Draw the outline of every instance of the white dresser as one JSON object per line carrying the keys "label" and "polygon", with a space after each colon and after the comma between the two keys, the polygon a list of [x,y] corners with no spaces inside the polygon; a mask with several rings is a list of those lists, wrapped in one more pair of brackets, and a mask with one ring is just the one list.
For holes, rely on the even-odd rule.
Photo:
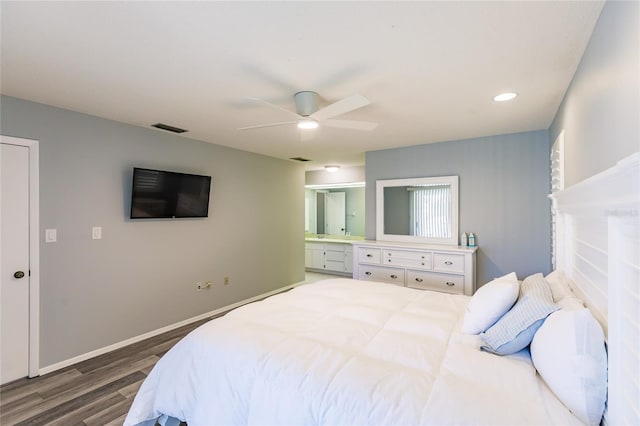
{"label": "white dresser", "polygon": [[353,242],[353,279],[380,281],[418,289],[426,289],[458,294],[472,295],[475,291],[475,256],[477,248],[455,246],[435,245],[366,240]]}

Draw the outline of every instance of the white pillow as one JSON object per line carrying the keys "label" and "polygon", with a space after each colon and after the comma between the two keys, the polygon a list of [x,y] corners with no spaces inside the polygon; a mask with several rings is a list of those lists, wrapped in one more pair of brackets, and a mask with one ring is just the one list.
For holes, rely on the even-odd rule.
{"label": "white pillow", "polygon": [[568,310],[577,310],[582,309],[585,307],[582,301],[575,297],[569,296],[561,299],[556,303],[561,309]]}
{"label": "white pillow", "polygon": [[515,271],[502,277],[496,279],[480,287],[472,297],[467,307],[461,331],[467,334],[478,334],[484,332],[500,319],[513,305],[518,298],[520,286]]}
{"label": "white pillow", "polygon": [[536,333],[530,346],[530,350],[533,363],[540,375],[552,391],[575,416],[585,423],[595,425],[600,423],[603,413],[607,396],[607,357],[603,332],[600,326],[587,308],[578,310],[560,310],[550,315]]}
{"label": "white pillow", "polygon": [[565,276],[563,272],[559,270],[555,270],[546,276],[545,278],[549,284],[552,292],[553,297],[553,301],[556,303],[565,297],[575,297],[569,283],[570,279]]}

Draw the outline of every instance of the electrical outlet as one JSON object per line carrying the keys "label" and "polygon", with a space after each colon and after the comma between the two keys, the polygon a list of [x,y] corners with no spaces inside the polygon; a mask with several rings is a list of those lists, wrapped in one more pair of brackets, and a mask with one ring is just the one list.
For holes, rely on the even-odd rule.
{"label": "electrical outlet", "polygon": [[224,285],[229,285],[230,282],[230,278],[227,276],[228,277],[224,277]]}
{"label": "electrical outlet", "polygon": [[212,283],[209,281],[205,282],[200,282],[196,283],[196,287],[197,291],[207,290],[211,288]]}

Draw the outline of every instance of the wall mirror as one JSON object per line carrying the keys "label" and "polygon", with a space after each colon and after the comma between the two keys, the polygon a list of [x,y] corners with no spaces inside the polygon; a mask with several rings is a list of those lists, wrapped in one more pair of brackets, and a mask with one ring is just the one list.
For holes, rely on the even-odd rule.
{"label": "wall mirror", "polygon": [[364,183],[352,183],[350,184],[318,185],[306,185],[305,190],[305,232],[313,234],[355,236],[364,236],[365,225],[364,218],[364,212],[365,208],[364,197],[365,192]]}
{"label": "wall mirror", "polygon": [[454,245],[458,245],[458,176],[443,176],[405,179],[381,180],[376,181],[376,235],[378,240]]}

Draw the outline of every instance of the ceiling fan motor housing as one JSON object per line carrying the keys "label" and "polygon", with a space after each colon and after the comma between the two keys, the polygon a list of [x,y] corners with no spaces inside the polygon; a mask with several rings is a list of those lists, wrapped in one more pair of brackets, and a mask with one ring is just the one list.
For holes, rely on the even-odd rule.
{"label": "ceiling fan motor housing", "polygon": [[318,111],[319,107],[319,96],[316,92],[310,91],[303,91],[295,93],[294,97],[296,108],[296,112],[300,115],[305,117],[310,115]]}

